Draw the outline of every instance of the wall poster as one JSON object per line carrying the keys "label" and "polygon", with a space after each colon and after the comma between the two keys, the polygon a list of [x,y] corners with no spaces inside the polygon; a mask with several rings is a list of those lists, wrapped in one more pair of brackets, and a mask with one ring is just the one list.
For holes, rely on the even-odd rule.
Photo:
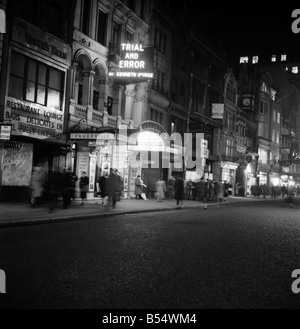
{"label": "wall poster", "polygon": [[32,171],[33,159],[33,145],[31,144],[22,143],[22,146],[20,150],[8,149],[3,149],[2,174],[2,186],[16,186],[20,187],[29,186],[31,182]]}

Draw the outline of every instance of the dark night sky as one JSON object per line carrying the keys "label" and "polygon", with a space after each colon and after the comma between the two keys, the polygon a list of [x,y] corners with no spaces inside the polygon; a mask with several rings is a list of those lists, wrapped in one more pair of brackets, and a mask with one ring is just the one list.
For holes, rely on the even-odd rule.
{"label": "dark night sky", "polygon": [[[252,5],[251,1],[242,3],[245,6],[241,6],[241,2],[236,5],[228,8],[220,6],[216,4],[215,8],[203,8],[199,5],[193,12],[194,19],[204,35],[208,35],[215,41],[229,54],[234,51],[247,56],[248,52],[260,54],[262,52],[276,53],[277,52],[298,52],[300,61],[300,34],[297,35],[293,33],[291,27],[293,22],[292,13],[295,9],[300,8],[300,4],[294,7],[288,6],[283,7],[282,2],[273,3],[269,2],[270,8]],[[197,6],[197,1],[192,1],[192,6]]]}

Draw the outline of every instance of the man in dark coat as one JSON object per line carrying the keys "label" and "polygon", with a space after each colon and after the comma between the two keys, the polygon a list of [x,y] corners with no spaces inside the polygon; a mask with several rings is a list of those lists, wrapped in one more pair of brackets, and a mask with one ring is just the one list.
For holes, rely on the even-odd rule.
{"label": "man in dark coat", "polygon": [[108,179],[109,191],[109,195],[111,199],[113,209],[115,209],[117,201],[117,199],[119,191],[119,182],[118,178],[113,169],[111,169],[110,175]]}
{"label": "man in dark coat", "polygon": [[65,209],[69,208],[68,207],[71,203],[71,199],[74,199],[75,197],[76,182],[78,181],[78,177],[69,169],[65,174],[64,177],[64,184],[63,203],[63,208]]}
{"label": "man in dark coat", "polygon": [[107,178],[103,175],[102,175],[99,180],[100,194],[101,198],[104,200],[105,197],[108,196],[107,193]]}
{"label": "man in dark coat", "polygon": [[175,197],[177,204],[178,207],[180,207],[180,202],[182,207],[184,192],[184,183],[183,179],[178,177],[176,180],[174,185]]}

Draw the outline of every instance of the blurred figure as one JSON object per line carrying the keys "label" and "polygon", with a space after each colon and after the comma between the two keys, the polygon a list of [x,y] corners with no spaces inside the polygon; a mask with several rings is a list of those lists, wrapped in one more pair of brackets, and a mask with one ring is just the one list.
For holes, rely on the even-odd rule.
{"label": "blurred figure", "polygon": [[78,181],[78,177],[73,173],[71,168],[69,168],[65,173],[64,178],[64,182],[63,201],[63,208],[66,209],[68,208],[71,203],[71,199],[73,199],[74,201],[75,196],[76,182]]}
{"label": "blurred figure", "polygon": [[43,171],[41,167],[34,167],[33,169],[31,185],[32,192],[31,199],[31,203],[33,207],[40,207],[41,205],[41,200],[43,196],[46,179],[45,173]]}
{"label": "blurred figure", "polygon": [[174,186],[175,196],[175,198],[177,203],[177,207],[181,208],[183,203],[184,193],[184,182],[182,178],[178,177],[179,178],[176,178]]}
{"label": "blurred figure", "polygon": [[175,194],[174,188],[176,180],[175,179],[173,176],[171,176],[168,181],[168,198],[170,199],[174,199],[174,192]]}
{"label": "blurred figure", "polygon": [[56,207],[59,200],[59,198],[63,193],[64,187],[63,182],[64,184],[64,178],[63,174],[58,171],[54,171],[51,175],[48,183],[50,195],[50,202],[48,210],[49,213],[53,213]]}
{"label": "blurred figure", "polygon": [[239,196],[240,194],[240,190],[242,186],[238,181],[235,186],[235,196]]}
{"label": "blurred figure", "polygon": [[116,207],[117,200],[117,196],[119,189],[118,177],[117,176],[114,169],[112,169],[111,168],[110,173],[108,180],[109,190],[109,194],[112,204],[112,208],[115,209]]}
{"label": "blurred figure", "polygon": [[282,199],[283,198],[284,199],[287,194],[288,196],[288,191],[285,185],[284,184],[281,188]]}
{"label": "blurred figure", "polygon": [[264,186],[263,184],[261,188],[262,194],[264,199],[266,199],[267,191],[267,187],[265,183]]}
{"label": "blurred figure", "polygon": [[104,200],[107,195],[108,197],[107,192],[107,183],[108,185],[107,179],[103,174],[99,179],[100,196],[102,199],[102,204],[104,204]]}
{"label": "blurred figure", "polygon": [[226,201],[224,199],[224,193],[225,189],[224,184],[220,181],[218,181],[217,184],[217,197],[219,201],[220,202]]}
{"label": "blurred figure", "polygon": [[142,196],[143,190],[143,186],[144,184],[142,180],[140,175],[136,178],[135,183],[135,190],[134,192],[136,196],[136,199],[142,199],[141,194]]}
{"label": "blurred figure", "polygon": [[118,186],[118,190],[117,201],[120,201],[122,197],[123,199],[124,197],[123,193],[124,187],[124,182],[123,177],[122,177],[120,172],[117,170],[115,170],[115,171],[117,178]]}
{"label": "blurred figure", "polygon": [[200,202],[204,202],[205,186],[205,182],[203,177],[202,177],[198,185],[198,197]]}
{"label": "blurred figure", "polygon": [[79,184],[80,189],[81,193],[81,197],[82,201],[81,205],[83,206],[84,204],[84,200],[88,199],[87,198],[87,194],[89,187],[89,179],[86,175],[86,172],[82,172],[82,176],[80,177]]}
{"label": "blurred figure", "polygon": [[162,202],[162,199],[166,198],[165,197],[166,189],[166,185],[165,181],[161,178],[162,179],[159,179],[156,183],[157,202]]}

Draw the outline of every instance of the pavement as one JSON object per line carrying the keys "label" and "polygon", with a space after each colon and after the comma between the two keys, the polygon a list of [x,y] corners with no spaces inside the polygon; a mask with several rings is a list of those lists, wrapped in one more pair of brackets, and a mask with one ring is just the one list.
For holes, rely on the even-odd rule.
{"label": "pavement", "polygon": [[[52,223],[67,221],[72,221],[105,217],[118,215],[122,215],[175,210],[177,208],[175,200],[164,200],[161,204],[152,199],[146,201],[142,200],[128,199],[124,199],[117,203],[116,209],[112,209],[111,206],[104,206],[101,199],[87,200],[84,206],[81,206],[81,201],[72,201],[72,205],[67,209],[62,209],[62,203],[59,203],[53,213],[48,213],[48,209],[47,205],[41,205],[41,207],[31,207],[31,205],[27,203],[0,203],[0,228]],[[185,200],[181,209],[202,209],[244,202],[263,201],[263,199],[236,197],[229,197],[226,201],[221,203],[211,202],[207,204],[197,201]]]}

